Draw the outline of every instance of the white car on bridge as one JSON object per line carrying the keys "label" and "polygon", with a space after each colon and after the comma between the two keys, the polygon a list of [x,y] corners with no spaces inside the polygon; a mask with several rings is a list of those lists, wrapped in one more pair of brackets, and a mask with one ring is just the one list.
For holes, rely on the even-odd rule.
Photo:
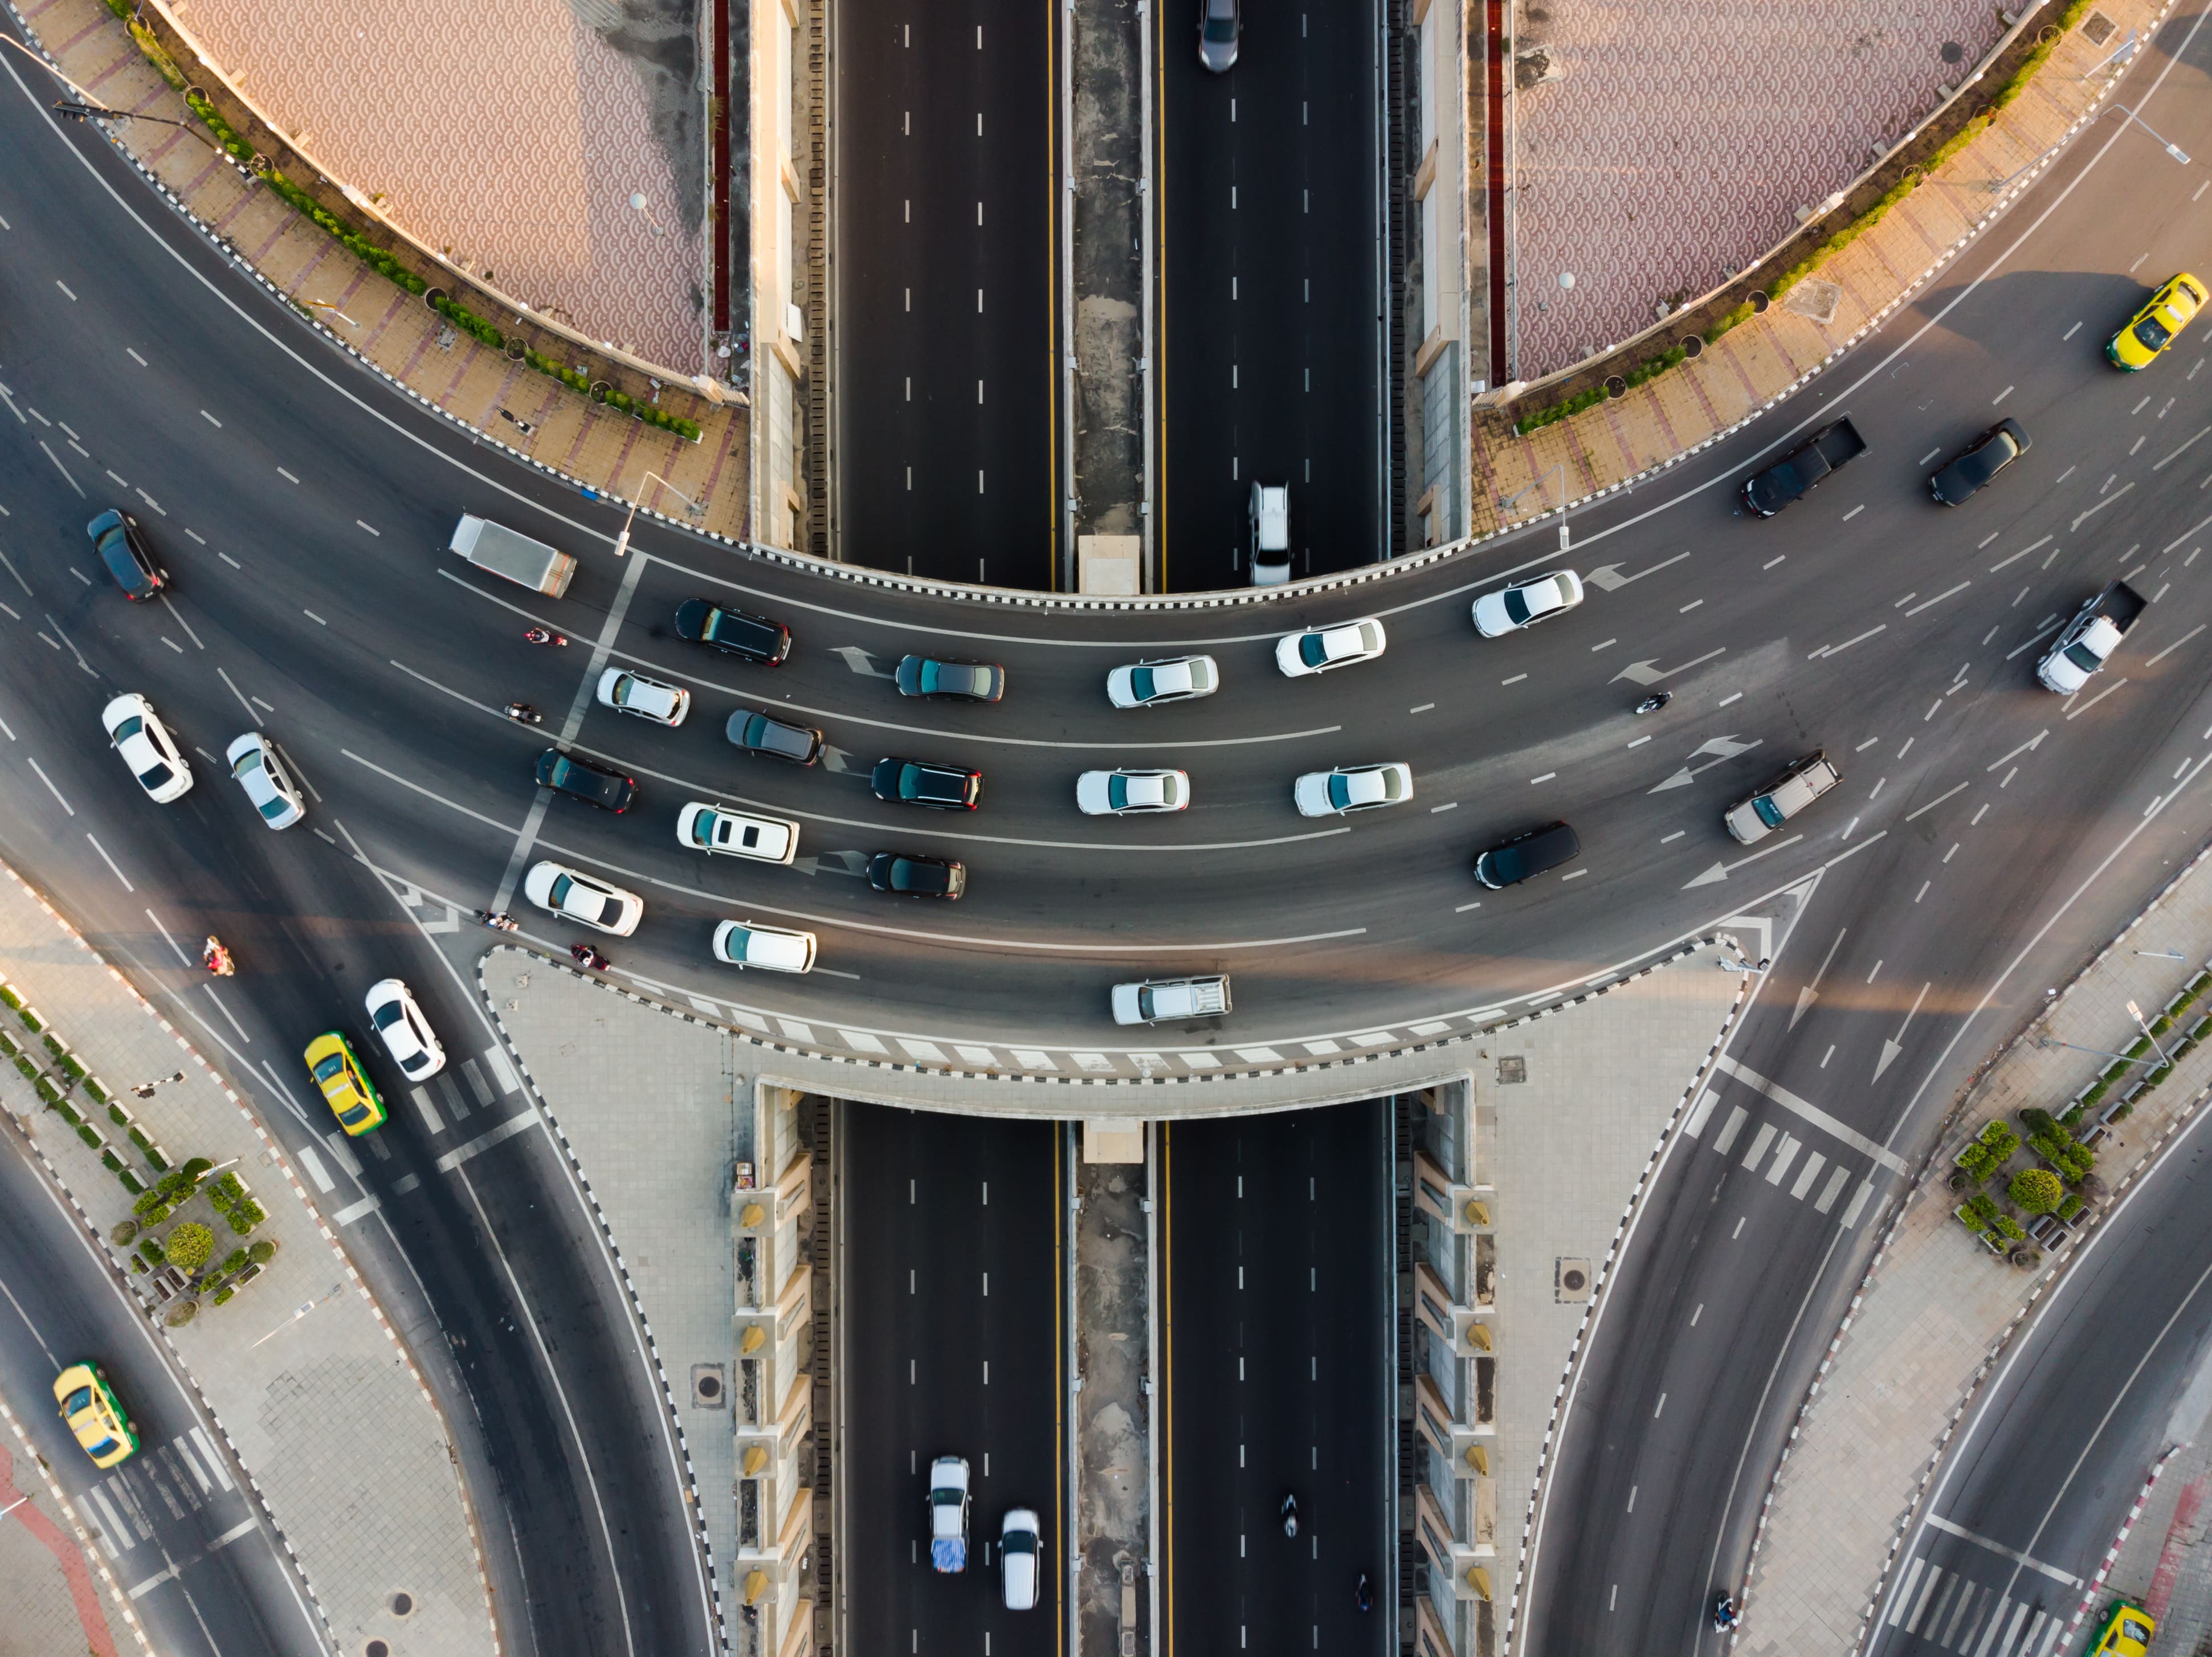
{"label": "white car on bridge", "polygon": [[1364,618],[1343,624],[1309,628],[1279,640],[1275,653],[1279,670],[1287,677],[1304,677],[1327,672],[1340,666],[1378,659],[1385,651],[1388,640],[1381,620]]}
{"label": "white car on bridge", "polygon": [[1572,570],[1558,570],[1479,596],[1472,604],[1472,620],[1478,632],[1486,639],[1503,636],[1565,613],[1582,603],[1585,592],[1579,576]]}
{"label": "white car on bridge", "polygon": [[1079,809],[1087,815],[1113,815],[1182,810],[1188,806],[1190,792],[1187,774],[1178,769],[1093,771],[1079,774],[1076,792]]}
{"label": "white car on bridge", "polygon": [[1294,785],[1294,801],[1300,814],[1310,818],[1337,815],[1403,803],[1413,798],[1413,780],[1409,765],[1395,762],[1305,774],[1298,777]]}

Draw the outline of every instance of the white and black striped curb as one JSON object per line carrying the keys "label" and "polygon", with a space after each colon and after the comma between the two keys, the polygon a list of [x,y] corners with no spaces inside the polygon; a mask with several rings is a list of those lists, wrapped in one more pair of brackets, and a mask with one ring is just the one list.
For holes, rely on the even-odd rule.
{"label": "white and black striped curb", "polygon": [[[281,1144],[269,1134],[254,1112],[189,1040],[163,1017],[131,980],[99,954],[80,932],[11,865],[0,861],[0,868],[78,948],[99,962],[112,980],[123,988],[234,1104],[289,1186],[410,1375],[445,1440],[477,1567],[494,1657],[501,1650],[499,1627],[491,1610],[494,1600],[477,1518],[460,1471],[449,1425],[408,1344],[402,1338],[299,1179]],[[282,1544],[333,1643],[337,1638],[313,1587],[252,1469],[248,1466],[164,1322],[149,1317],[154,1330],[173,1356],[179,1372],[189,1381],[201,1408],[219,1435],[276,1539]],[[34,1140],[32,1146],[47,1173],[99,1247],[101,1257],[112,1262],[104,1235]],[[136,1290],[116,1267],[117,1278],[137,1296]]]}
{"label": "white and black striped curb", "polygon": [[[1644,1168],[1640,1171],[1604,1256],[1594,1272],[1591,1296],[1577,1326],[1540,1446],[1522,1526],[1522,1543],[1499,1639],[1499,1649],[1510,1653],[1533,1538],[1532,1532],[1563,1411],[1585,1356],[1583,1346],[1629,1229],[1647,1199],[1654,1177],[1689,1105],[1710,1083],[1718,1058],[1727,1046],[1747,1002],[1755,974],[1743,974],[1716,1037],[1662,1126]],[[1739,947],[1731,935],[1723,933],[1696,946]]]}
{"label": "white and black striped curb", "polygon": [[63,1517],[66,1520],[84,1557],[96,1572],[146,1657],[155,1657],[155,1650],[134,1608],[93,1543],[92,1538],[42,1456],[39,1453],[4,1399],[0,1397],[0,1418],[4,1418],[27,1460],[37,1466],[50,1495]]}
{"label": "white and black striped curb", "polygon": [[[1299,1077],[1455,1048],[1540,1018],[1571,1010],[1681,960],[1714,941],[1710,936],[1685,942],[1644,966],[1511,1017],[1393,1047],[1267,1065],[1164,1075],[1107,1076],[959,1068],[859,1055],[782,1041],[683,1006],[656,992],[585,978],[602,989],[663,1012],[723,1030],[752,1046],[811,1063],[836,1065],[888,1074],[907,1074],[999,1086],[1075,1089],[1186,1087],[1248,1083],[1268,1077]],[[572,970],[558,958],[519,944],[503,944],[488,950],[478,964],[502,949],[564,971]],[[1071,1104],[1070,1111],[1079,1114],[1084,1107]],[[1354,1090],[1346,1097],[1369,1096]]]}
{"label": "white and black striped curb", "polygon": [[[1956,1099],[1911,1187],[1905,1190],[1880,1246],[1869,1262],[1800,1406],[1762,1503],[1746,1572],[1747,1583],[1755,1572],[1772,1511],[1783,1492],[1783,1479],[1791,1448],[1811,1417],[1824,1381],[1841,1350],[1846,1335],[1915,1201],[1930,1194],[1921,1187],[1931,1168],[1936,1165],[1982,1082],[2027,1039],[2027,1032],[2064,1002],[2212,853],[2210,843],[2193,856],[2112,938],[2081,967],[1960,1084]],[[1957,1426],[2022,1320],[2062,1273],[2062,1266],[2083,1256],[2087,1247],[2074,1249],[2067,1263],[2053,1259],[2039,1275],[2022,1304],[1996,1337],[1966,1385],[1917,1481],[1876,1575],[1870,1598],[1862,1611],[1855,1649],[1869,1636],[1891,1573]],[[2118,1196],[2155,1161],[2158,1153],[2212,1094],[2209,1087],[2175,1115],[2156,1141],[2148,1145],[2100,1208],[2089,1213],[2084,1236],[2095,1230]]]}
{"label": "white and black striped curb", "polygon": [[2084,1619],[2098,1598],[2134,1527],[2146,1508],[2155,1486],[2173,1456],[2184,1447],[2170,1444],[2152,1465],[2134,1502],[2125,1516],[2092,1579],[2088,1582],[2060,1641],[2060,1649],[2069,1649]]}
{"label": "white and black striped curb", "polygon": [[[705,1500],[700,1490],[674,1387],[655,1340],[641,1299],[608,1217],[591,1187],[589,1176],[532,1071],[520,1044],[509,1031],[484,976],[494,955],[509,952],[524,956],[533,967],[557,965],[532,951],[509,946],[486,950],[476,962],[478,993],[577,1186],[613,1262],[624,1294],[650,1357],[660,1397],[681,1457],[695,1540],[706,1563],[717,1646],[727,1652],[728,1636],[711,1539],[705,1524]],[[562,965],[556,969],[601,990],[613,987]],[[736,1035],[690,1015],[678,1013],[689,1022],[726,1034]]]}

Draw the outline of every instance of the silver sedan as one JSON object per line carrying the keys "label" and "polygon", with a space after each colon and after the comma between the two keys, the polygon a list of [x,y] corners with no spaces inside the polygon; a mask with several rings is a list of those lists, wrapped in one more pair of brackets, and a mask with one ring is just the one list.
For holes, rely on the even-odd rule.
{"label": "silver sedan", "polygon": [[1089,771],[1079,776],[1076,792],[1079,807],[1086,815],[1112,815],[1182,810],[1187,807],[1190,792],[1188,775],[1181,770],[1140,770]]}
{"label": "silver sedan", "polygon": [[1296,779],[1293,798],[1301,815],[1310,817],[1336,815],[1403,803],[1413,798],[1413,781],[1409,765],[1395,762],[1305,774]]}

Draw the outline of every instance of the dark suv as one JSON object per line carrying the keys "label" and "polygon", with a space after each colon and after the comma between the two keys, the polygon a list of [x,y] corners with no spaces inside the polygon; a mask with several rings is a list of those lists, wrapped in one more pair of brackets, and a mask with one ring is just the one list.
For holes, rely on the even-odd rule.
{"label": "dark suv", "polygon": [[534,772],[538,786],[615,813],[625,811],[634,801],[638,788],[634,780],[611,768],[567,755],[557,749],[549,749],[541,755]]}
{"label": "dark suv", "polygon": [[1576,859],[1581,852],[1577,835],[1565,822],[1557,822],[1522,832],[1477,856],[1472,870],[1477,881],[1489,889],[1498,889],[1528,879]]}
{"label": "dark suv", "polygon": [[871,775],[872,788],[878,798],[890,803],[905,803],[945,810],[975,810],[980,801],[981,773],[941,763],[888,756],[877,762]]}
{"label": "dark suv", "polygon": [[137,603],[151,599],[169,585],[168,574],[155,564],[133,518],[112,508],[98,516],[88,525],[88,533],[101,561],[128,598]]}
{"label": "dark suv", "polygon": [[880,852],[870,858],[867,877],[873,889],[888,894],[957,900],[964,893],[966,877],[965,866],[956,860],[915,854]]}
{"label": "dark suv", "polygon": [[764,665],[779,665],[787,658],[792,645],[789,629],[780,622],[749,613],[723,608],[706,599],[694,598],[680,604],[673,618],[678,636]]}
{"label": "dark suv", "polygon": [[1930,478],[1931,493],[1937,502],[1952,507],[1961,505],[2031,447],[2028,435],[2018,422],[2007,417],[1988,430],[1967,449]]}
{"label": "dark suv", "polygon": [[804,766],[811,766],[820,756],[823,738],[819,730],[789,724],[760,713],[740,710],[732,714],[726,725],[726,739],[744,751],[778,758]]}

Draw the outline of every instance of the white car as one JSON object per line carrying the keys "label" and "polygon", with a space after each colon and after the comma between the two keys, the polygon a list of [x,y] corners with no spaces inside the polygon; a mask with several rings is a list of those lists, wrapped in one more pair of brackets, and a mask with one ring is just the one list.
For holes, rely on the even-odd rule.
{"label": "white car", "polygon": [[1212,656],[1204,654],[1128,664],[1111,670],[1107,679],[1107,695],[1116,708],[1133,708],[1211,695],[1219,688],[1220,677],[1216,662]]}
{"label": "white car", "polygon": [[690,692],[627,670],[610,667],[603,671],[595,693],[599,704],[671,727],[681,725],[689,713]]}
{"label": "white car", "polygon": [[1183,810],[1188,806],[1190,792],[1188,775],[1181,770],[1093,770],[1079,774],[1075,794],[1079,810],[1089,816]]}
{"label": "white car", "polygon": [[114,698],[102,709],[102,722],[110,739],[149,798],[156,803],[167,804],[190,792],[195,780],[175,741],[145,697],[131,692]]}
{"label": "white car", "polygon": [[1002,1570],[1002,1593],[1005,1607],[1017,1611],[1034,1609],[1037,1602],[1040,1551],[1040,1520],[1035,1510],[1016,1508],[1005,1514],[1000,1542]]}
{"label": "white car", "polygon": [[1499,637],[1559,615],[1581,604],[1585,592],[1579,576],[1572,570],[1558,570],[1481,595],[1472,603],[1472,620],[1478,632],[1486,638]]}
{"label": "white car", "polygon": [[1278,643],[1275,653],[1279,670],[1288,677],[1304,677],[1328,671],[1340,666],[1380,658],[1388,644],[1382,622],[1376,618],[1366,618],[1335,626],[1314,628],[1284,636]]}
{"label": "white car", "polygon": [[1413,798],[1413,782],[1410,767],[1403,762],[1385,762],[1366,766],[1341,768],[1300,775],[1294,785],[1294,800],[1300,814],[1312,818],[1401,804]]}
{"label": "white car", "polygon": [[394,977],[372,986],[366,997],[366,1011],[391,1057],[411,1082],[424,1080],[445,1068],[446,1053],[405,982]]}
{"label": "white car", "polygon": [[718,924],[712,939],[712,954],[716,960],[732,966],[802,974],[811,971],[817,956],[817,937],[812,932],[761,926],[750,921],[723,920]]}
{"label": "white car", "polygon": [[305,803],[297,786],[290,778],[274,744],[258,732],[247,732],[234,739],[225,752],[234,777],[242,786],[249,800],[269,828],[279,830],[293,826],[305,816]]}
{"label": "white car", "polygon": [[799,827],[796,822],[739,812],[722,805],[695,801],[687,803],[680,813],[677,830],[678,845],[714,854],[736,856],[789,865],[795,859]]}
{"label": "white car", "polygon": [[534,864],[525,877],[524,891],[530,901],[554,913],[613,935],[628,936],[635,932],[644,911],[640,896],[549,859]]}

